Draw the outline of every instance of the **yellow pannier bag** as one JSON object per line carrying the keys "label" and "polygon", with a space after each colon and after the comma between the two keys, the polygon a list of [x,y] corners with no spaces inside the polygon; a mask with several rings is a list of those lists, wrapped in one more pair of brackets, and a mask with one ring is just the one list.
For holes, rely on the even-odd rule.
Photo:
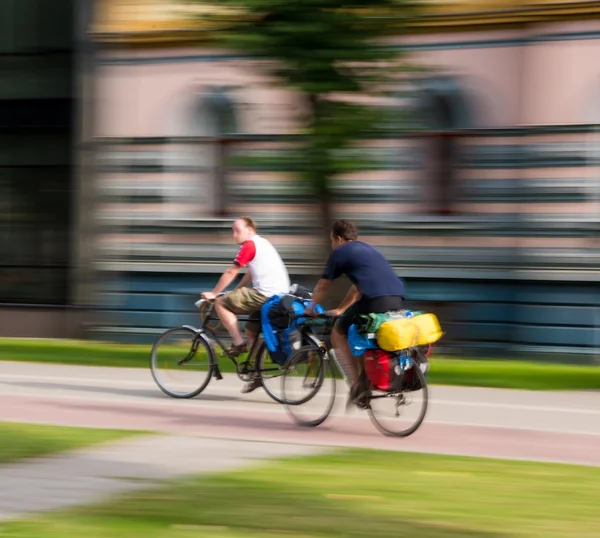
{"label": "yellow pannier bag", "polygon": [[397,351],[411,347],[428,345],[437,341],[442,337],[443,333],[437,317],[433,314],[420,314],[410,318],[402,318],[394,319],[384,322],[378,329],[376,335],[377,343],[380,348],[386,351]]}

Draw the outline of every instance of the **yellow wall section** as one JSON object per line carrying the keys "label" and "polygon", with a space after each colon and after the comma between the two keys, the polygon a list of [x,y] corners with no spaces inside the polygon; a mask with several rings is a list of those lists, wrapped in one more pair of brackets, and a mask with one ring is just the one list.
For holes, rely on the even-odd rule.
{"label": "yellow wall section", "polygon": [[[191,3],[174,0],[99,0],[98,13],[92,32],[98,40],[124,43],[164,43],[196,42],[203,37],[208,37],[216,22],[209,19],[208,15],[216,16],[240,17],[244,14],[219,5],[219,1]],[[422,0],[422,14],[413,22],[412,29],[416,32],[465,30],[524,25],[528,23],[600,18],[600,1],[564,0],[560,2],[551,0]]]}

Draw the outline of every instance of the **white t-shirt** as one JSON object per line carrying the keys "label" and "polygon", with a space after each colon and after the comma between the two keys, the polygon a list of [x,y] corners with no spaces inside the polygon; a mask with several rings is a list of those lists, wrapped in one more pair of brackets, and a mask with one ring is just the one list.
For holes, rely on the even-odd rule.
{"label": "white t-shirt", "polygon": [[259,292],[267,297],[288,293],[291,285],[288,272],[282,260],[274,246],[268,240],[256,234],[241,245],[234,262],[241,267],[248,267],[251,274],[253,287]]}

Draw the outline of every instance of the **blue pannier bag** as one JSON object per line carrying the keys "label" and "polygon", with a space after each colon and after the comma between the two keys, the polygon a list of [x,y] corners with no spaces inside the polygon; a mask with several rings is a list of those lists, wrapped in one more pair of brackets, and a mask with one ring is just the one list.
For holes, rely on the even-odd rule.
{"label": "blue pannier bag", "polygon": [[348,333],[348,342],[353,356],[360,356],[370,349],[378,349],[378,346],[375,333],[364,334],[360,334],[356,324],[352,324],[349,328]]}
{"label": "blue pannier bag", "polygon": [[[310,300],[292,295],[272,296],[261,308],[261,322],[264,341],[273,361],[282,366],[292,352],[292,340],[297,340],[299,326],[307,317],[303,317],[292,320],[292,317],[301,315],[310,304]],[[316,305],[314,309],[315,313],[325,313],[324,309],[320,305]]]}

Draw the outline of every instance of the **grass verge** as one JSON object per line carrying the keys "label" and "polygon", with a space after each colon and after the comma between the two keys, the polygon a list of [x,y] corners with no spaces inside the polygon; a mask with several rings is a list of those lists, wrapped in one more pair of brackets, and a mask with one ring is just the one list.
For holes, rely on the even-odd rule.
{"label": "grass verge", "polygon": [[600,390],[600,367],[594,366],[569,365],[509,360],[471,360],[439,358],[433,357],[430,362],[429,382],[433,384],[535,390]]}
{"label": "grass verge", "polygon": [[594,538],[600,535],[600,469],[576,466],[360,450],[350,450],[342,453],[277,462],[266,467],[227,474],[181,480],[163,489],[128,495],[105,504],[46,516],[40,519],[6,524],[2,530],[4,535],[16,537],[57,538],[65,536],[171,538],[198,536],[209,538],[272,537],[378,537],[463,538],[539,537],[552,538]]}
{"label": "grass verge", "polygon": [[[540,390],[600,390],[600,367],[531,362],[512,360],[482,360],[439,358],[433,356],[428,380],[433,384]],[[64,340],[36,340],[0,339],[0,360],[6,360],[96,366],[148,368],[151,346]],[[229,359],[221,359],[220,364],[223,372],[233,372],[233,365]]]}
{"label": "grass verge", "polygon": [[133,432],[121,430],[110,430],[90,428],[64,427],[4,422],[0,422],[0,464],[36,457],[46,456],[61,452],[85,447],[104,442],[116,440],[134,435],[139,435],[144,432]]}

